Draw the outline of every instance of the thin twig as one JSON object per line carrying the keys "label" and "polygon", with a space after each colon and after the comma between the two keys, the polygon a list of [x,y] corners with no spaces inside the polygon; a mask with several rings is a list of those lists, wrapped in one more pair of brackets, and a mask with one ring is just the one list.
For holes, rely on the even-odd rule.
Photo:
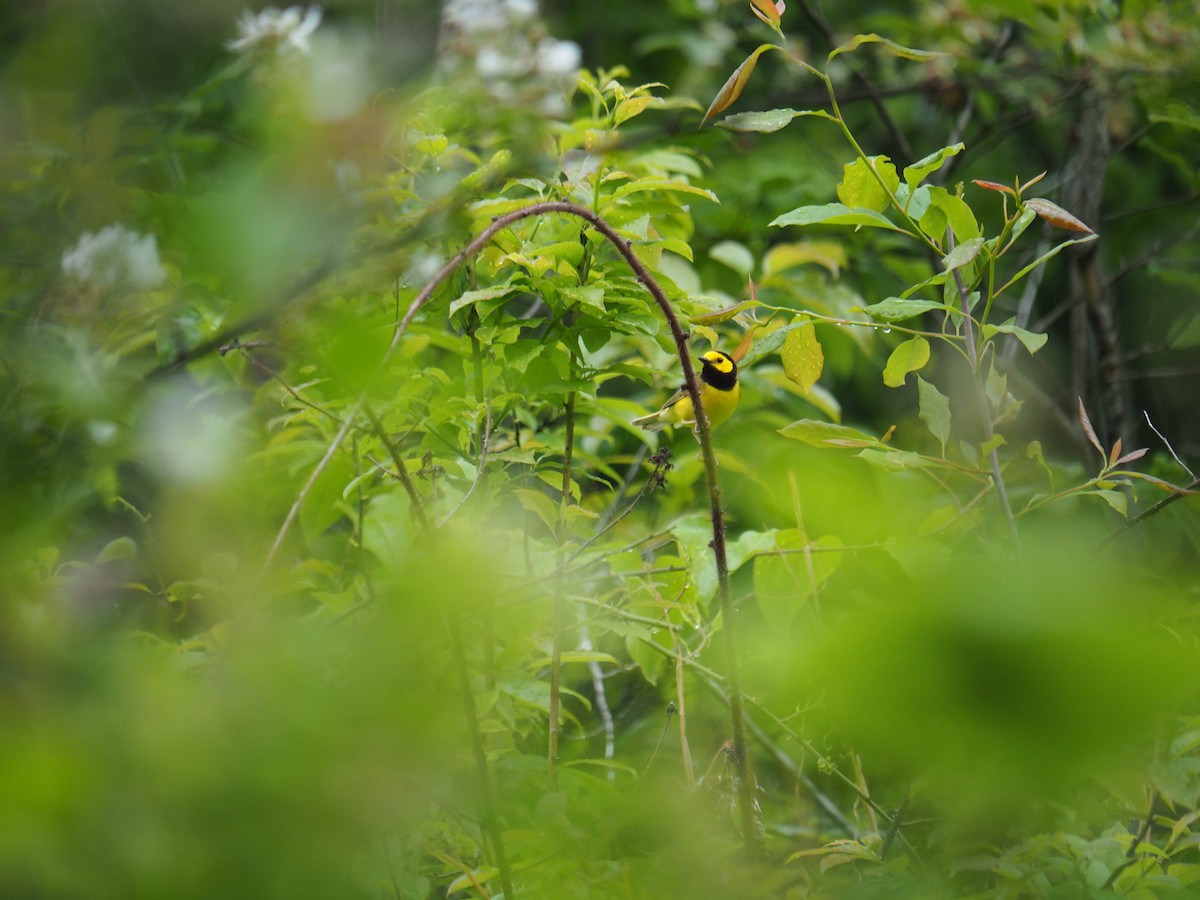
{"label": "thin twig", "polygon": [[[971,370],[973,388],[984,433],[984,443],[990,443],[995,435],[994,426],[989,403],[981,379],[980,362],[973,321],[970,316],[969,294],[963,281],[960,269],[954,268],[953,277],[963,310],[966,351]],[[998,449],[992,446],[989,455],[992,480],[1008,526],[1012,547],[1015,553],[1020,554],[1020,536],[999,462]],[[947,251],[952,252],[955,246],[953,231],[947,228]]]}
{"label": "thin twig", "polygon": [[373,432],[387,450],[396,468],[395,476],[399,479],[410,499],[414,514],[420,523],[423,530],[427,533],[432,529],[422,501],[409,477],[404,461],[400,455],[399,450],[387,434],[380,421],[370,406],[364,400],[363,408],[371,424]]}
{"label": "thin twig", "polygon": [[1159,513],[1165,508],[1186,496],[1193,496],[1200,488],[1200,479],[1195,479],[1181,491],[1171,494],[1159,501],[1136,516],[1123,522],[1119,527],[1100,542],[1101,548],[1135,526]]}
{"label": "thin twig", "polygon": [[493,428],[490,399],[486,404],[486,422],[480,444],[481,448],[480,455],[477,465],[476,475],[467,491],[459,501],[442,519],[438,524],[438,528],[444,527],[447,523],[467,502],[483,479]]}
{"label": "thin twig", "polygon": [[910,793],[906,793],[897,808],[879,851],[879,857],[881,861],[885,860],[894,841],[897,836],[910,800]]}
{"label": "thin twig", "polygon": [[563,566],[568,566],[600,538],[606,533],[616,527],[623,519],[629,515],[645,496],[651,488],[664,486],[665,471],[671,467],[669,460],[670,453],[669,449],[664,447],[651,459],[655,464],[655,469],[634,498],[623,511],[585,541],[581,545],[565,562]]}
{"label": "thin twig", "polygon": [[1143,410],[1144,416],[1149,426],[1164,444],[1177,464],[1195,481],[1196,477],[1192,471],[1183,461],[1176,452],[1171,444],[1165,437],[1156,427],[1149,417],[1148,411]]}
{"label": "thin twig", "polygon": [[256,596],[258,587],[273,563],[290,529],[298,517],[300,509],[321,475],[328,466],[352,427],[355,419],[361,410],[366,398],[365,393],[355,401],[320,461],[314,468],[298,493],[281,526],[259,570],[251,590],[247,592],[242,604],[244,610],[249,604],[252,597]]}
{"label": "thin twig", "polygon": [[[906,136],[892,117],[882,99],[881,92],[851,59],[843,57],[853,76],[859,83],[893,142],[896,149],[902,157],[912,160],[913,152]],[[834,49],[839,43],[833,29],[815,5],[805,0],[799,0],[799,7],[801,11],[824,39],[830,50]]]}

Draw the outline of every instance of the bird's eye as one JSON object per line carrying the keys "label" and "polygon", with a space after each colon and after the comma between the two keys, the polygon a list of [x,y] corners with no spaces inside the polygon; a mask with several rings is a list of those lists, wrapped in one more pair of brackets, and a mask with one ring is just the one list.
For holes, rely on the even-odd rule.
{"label": "bird's eye", "polygon": [[733,364],[732,359],[719,352],[714,351],[704,355],[703,359],[711,366],[719,372],[724,373],[730,373],[733,369]]}

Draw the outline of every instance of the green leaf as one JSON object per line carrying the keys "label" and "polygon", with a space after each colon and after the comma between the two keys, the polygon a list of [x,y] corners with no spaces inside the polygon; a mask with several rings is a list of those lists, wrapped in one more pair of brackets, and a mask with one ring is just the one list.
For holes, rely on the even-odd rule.
{"label": "green leaf", "polygon": [[1026,348],[1031,355],[1036,353],[1045,345],[1048,339],[1048,335],[1041,333],[1035,333],[1016,326],[1012,320],[1000,325],[984,324],[981,329],[985,339],[989,339],[998,333],[1008,334],[1017,338]]}
{"label": "green leaf", "polygon": [[1167,124],[1180,128],[1196,131],[1200,131],[1200,116],[1183,104],[1177,102],[1166,104],[1166,113],[1151,113],[1147,116],[1151,122]]}
{"label": "green leaf", "polygon": [[805,419],[794,422],[778,430],[779,435],[818,447],[868,448],[883,447],[882,443],[876,438],[849,426],[816,420]]}
{"label": "green leaf", "polygon": [[710,544],[712,537],[711,521],[705,516],[692,515],[676,521],[670,530],[687,562],[696,591],[699,596],[706,599],[714,596],[718,583],[714,556]]}
{"label": "green leaf", "polygon": [[754,563],[754,580],[755,598],[765,621],[776,634],[787,635],[796,614],[840,566],[844,554],[839,552],[843,542],[837,536],[828,536],[809,542],[804,534],[797,529],[786,529],[776,532],[775,550],[798,551],[757,556]]}
{"label": "green leaf", "polygon": [[621,101],[614,112],[614,124],[619,125],[641,114],[648,106],[653,105],[659,106],[663,102],[658,98],[647,95],[641,95]]}
{"label": "green leaf", "polygon": [[995,433],[992,437],[980,444],[979,451],[984,456],[988,456],[994,451],[1007,444],[1006,438],[1001,433]]}
{"label": "green leaf", "polygon": [[529,489],[515,489],[512,493],[523,507],[535,514],[551,533],[556,533],[558,526],[559,510],[560,504],[542,492]]}
{"label": "green leaf", "polygon": [[101,565],[105,563],[117,561],[134,560],[138,558],[138,547],[136,541],[132,538],[125,536],[113,540],[106,544],[97,554],[94,561],[94,565]]}
{"label": "green leaf", "polygon": [[642,672],[642,677],[651,685],[656,685],[666,668],[666,658],[663,652],[654,648],[663,646],[650,636],[658,629],[647,629],[647,635],[628,634],[625,639],[625,646],[630,658]]}
{"label": "green leaf", "polygon": [[461,875],[452,881],[446,889],[448,897],[457,893],[470,890],[475,885],[484,885],[498,877],[501,872],[498,868],[491,866],[483,866],[469,873]]}
{"label": "green leaf", "polygon": [[716,126],[736,132],[773,133],[785,128],[795,117],[817,117],[837,122],[836,118],[823,110],[797,110],[789,108],[782,108],[768,111],[745,112],[731,115],[718,122]]}
{"label": "green leaf", "polygon": [[606,311],[604,300],[604,289],[598,285],[589,285],[585,286],[571,286],[562,288],[560,292],[561,296],[574,305],[590,307],[602,313]]}
{"label": "green leaf", "polygon": [[970,263],[977,257],[985,242],[982,237],[977,237],[959,244],[941,260],[944,270],[951,271],[962,267]]}
{"label": "green leaf", "polygon": [[[776,544],[776,531],[772,529],[764,531],[747,530],[727,544],[727,561],[730,572],[735,572],[749,560],[754,558],[759,554],[774,548]],[[711,538],[711,528],[709,534]]]}
{"label": "green leaf", "polygon": [[[561,664],[594,663],[603,663],[613,665],[620,665],[619,660],[610,654],[596,651],[563,651],[560,655]],[[546,656],[526,663],[526,668],[536,671],[551,665],[552,657]]]}
{"label": "green leaf", "polygon": [[1094,493],[1099,496],[1114,510],[1124,517],[1127,516],[1127,497],[1124,493],[1114,490],[1098,490],[1090,493]]}
{"label": "green leaf", "polygon": [[448,315],[452,316],[465,307],[487,300],[502,298],[515,291],[511,279],[503,283],[482,289],[465,292],[450,303]]}
{"label": "green leaf", "polygon": [[[939,186],[929,186],[930,206],[922,218],[921,224],[922,230],[932,239],[941,242],[945,237],[945,227],[950,228],[957,242],[962,243],[980,236],[981,231],[974,214],[969,205],[956,195]],[[933,217],[937,211],[943,220],[939,231],[933,228]],[[926,219],[931,219],[928,228]]]}
{"label": "green leaf", "polygon": [[852,208],[842,203],[833,203],[822,205],[803,206],[778,216],[768,224],[773,226],[826,224],[831,225],[848,225],[858,227],[871,227],[882,228],[907,234],[908,232],[896,225],[880,213],[872,209]]}
{"label": "green leaf", "polygon": [[903,321],[933,310],[948,310],[947,306],[942,303],[918,299],[903,299],[895,297],[891,297],[866,307],[862,310],[877,320],[888,322],[896,322]]}
{"label": "green leaf", "polygon": [[920,370],[926,365],[930,358],[930,345],[924,337],[918,335],[898,345],[890,355],[883,372],[884,383],[890,387],[899,387],[904,384],[908,373]]}
{"label": "green leaf", "polygon": [[1096,240],[1098,236],[1094,234],[1081,238],[1071,239],[1063,242],[1024,267],[994,293],[993,297],[997,297],[1002,293],[1038,267],[1052,258],[1068,247],[1079,244],[1086,243]]}
{"label": "green leaf", "polygon": [[863,449],[857,456],[873,466],[888,471],[900,471],[917,468],[923,468],[930,465],[919,453],[904,450],[888,449]]}
{"label": "green leaf", "polygon": [[620,199],[635,193],[649,191],[666,191],[687,193],[697,195],[716,203],[720,202],[718,198],[712,191],[689,184],[681,181],[648,177],[627,183],[613,192],[612,199]]}
{"label": "green leaf", "polygon": [[815,326],[810,322],[789,332],[786,337],[781,352],[781,359],[786,376],[803,390],[806,395],[820,377],[824,366],[824,354],[815,332]]}
{"label": "green leaf", "polygon": [[737,100],[754,69],[760,56],[767,51],[774,50],[782,51],[783,48],[773,44],[763,44],[754,50],[737,68],[729,77],[715,97],[706,112],[700,124],[702,125],[714,116],[725,110]]}
{"label": "green leaf", "polygon": [[733,306],[724,308],[713,312],[689,317],[688,322],[694,325],[714,326],[734,318],[741,312],[762,305],[758,300],[746,300]]}
{"label": "green leaf", "polygon": [[753,273],[755,265],[754,256],[746,246],[738,242],[726,240],[716,243],[709,252],[710,258],[722,263],[744,278],[748,278]]}
{"label": "green leaf", "polygon": [[941,167],[945,161],[961,152],[965,146],[962,142],[943,148],[904,168],[903,173],[904,180],[911,190],[923,181],[927,176]]}
{"label": "green leaf", "polygon": [[764,255],[762,265],[764,276],[768,277],[810,262],[822,266],[834,276],[838,276],[842,267],[846,265],[846,251],[843,244],[833,241],[801,241],[775,244]]}
{"label": "green leaf", "polygon": [[891,54],[907,59],[917,61],[928,61],[947,56],[943,53],[927,51],[905,47],[895,42],[873,33],[857,35],[847,42],[839,46],[829,53],[827,60],[831,61],[840,54],[856,51],[862,45],[870,43],[881,43]]}
{"label": "green leaf", "polygon": [[785,326],[775,329],[757,337],[738,363],[747,368],[755,362],[781,350],[784,343],[790,333],[810,323],[806,320],[798,320]]}
{"label": "green leaf", "polygon": [[934,385],[926,381],[918,375],[917,380],[919,400],[919,415],[942,446],[943,457],[951,429],[951,415],[948,397],[940,392]]}
{"label": "green leaf", "polygon": [[899,185],[899,180],[894,166],[886,156],[874,156],[866,160],[858,159],[844,166],[842,181],[837,185],[837,196],[847,207],[867,209],[881,212],[891,206],[891,199]]}
{"label": "green leaf", "polygon": [[340,503],[343,487],[356,476],[353,465],[345,455],[338,455],[331,460],[317,478],[300,510],[299,518],[301,527],[306,539],[312,540],[322,533],[345,514],[346,507]]}

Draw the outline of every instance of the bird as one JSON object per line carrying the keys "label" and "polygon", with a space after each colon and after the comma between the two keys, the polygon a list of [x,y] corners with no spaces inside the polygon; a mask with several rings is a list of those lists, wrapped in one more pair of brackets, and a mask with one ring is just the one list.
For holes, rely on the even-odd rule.
{"label": "bird", "polygon": [[[715,427],[730,417],[738,405],[741,393],[737,363],[729,354],[718,350],[710,350],[700,356],[700,398],[708,417],[710,427]],[[658,431],[668,426],[691,425],[695,431],[696,421],[692,401],[684,386],[679,388],[657,412],[635,419],[630,423],[649,431]]]}

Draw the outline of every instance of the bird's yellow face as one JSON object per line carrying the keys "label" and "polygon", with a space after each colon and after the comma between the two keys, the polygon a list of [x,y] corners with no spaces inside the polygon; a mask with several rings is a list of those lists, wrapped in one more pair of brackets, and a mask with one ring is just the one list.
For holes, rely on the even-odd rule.
{"label": "bird's yellow face", "polygon": [[737,384],[737,364],[728,354],[717,350],[711,350],[700,356],[701,367],[700,378],[707,385],[720,391],[732,391]]}
{"label": "bird's yellow face", "polygon": [[729,374],[735,372],[737,367],[733,359],[727,354],[721,351],[711,350],[701,355],[702,365],[710,366],[719,373],[724,374]]}

